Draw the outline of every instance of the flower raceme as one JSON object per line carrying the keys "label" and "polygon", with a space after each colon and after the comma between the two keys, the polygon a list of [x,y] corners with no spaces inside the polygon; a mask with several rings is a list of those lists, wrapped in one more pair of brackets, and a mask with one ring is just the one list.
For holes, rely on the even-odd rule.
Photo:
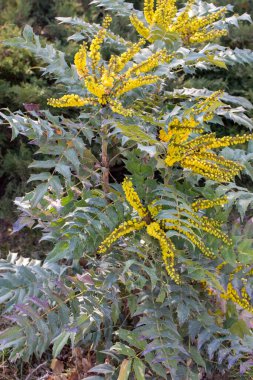
{"label": "flower raceme", "polygon": [[[188,116],[180,120],[176,117],[169,123],[167,132],[162,129],[159,133],[160,140],[168,144],[167,151],[167,155],[164,162],[170,167],[177,163],[183,167],[212,180],[219,182],[230,182],[244,167],[238,163],[217,155],[213,150],[243,143],[253,139],[253,135],[249,134],[230,136],[226,136],[218,139],[214,133],[204,133],[204,128],[200,121],[195,116],[202,115],[203,122],[208,122],[213,118],[215,109],[219,107],[222,103],[216,100],[221,93],[217,92],[187,111]],[[196,137],[190,138],[193,132],[198,135]]]}
{"label": "flower raceme", "polygon": [[217,138],[213,132],[193,139],[187,142],[181,144],[173,142],[168,146],[168,153],[165,162],[168,166],[172,166],[176,163],[180,163],[183,168],[188,169],[202,176],[218,182],[230,182],[243,168],[243,166],[233,161],[225,159],[224,157],[218,155],[212,151],[212,149],[226,147],[243,143],[253,139],[253,135],[239,135],[232,137],[227,137]]}
{"label": "flower raceme", "polygon": [[[160,246],[163,260],[167,272],[172,279],[178,284],[180,283],[180,278],[175,269],[175,261],[176,249],[171,239],[166,236],[166,231],[173,230],[180,233],[182,237],[191,241],[203,254],[209,258],[214,258],[215,256],[211,250],[204,244],[195,232],[195,229],[204,231],[224,241],[226,244],[231,245],[231,241],[225,233],[220,230],[220,226],[217,221],[210,219],[205,216],[200,216],[197,212],[201,209],[206,209],[226,203],[225,197],[216,201],[202,200],[198,200],[192,204],[192,208],[184,209],[182,208],[174,210],[174,214],[171,219],[159,219],[158,215],[161,210],[161,206],[156,204],[156,201],[151,202],[146,208],[142,203],[137,193],[134,188],[131,179],[125,178],[122,185],[127,201],[137,213],[139,217],[125,222],[120,225],[102,242],[98,249],[99,254],[105,253],[110,246],[120,238],[130,233],[141,230],[145,228],[148,235],[157,240]],[[173,213],[170,209],[171,215]]]}
{"label": "flower raceme", "polygon": [[[225,290],[221,294],[220,292],[220,297],[226,300],[229,300],[236,304],[241,308],[248,311],[248,312],[253,313],[253,307],[251,303],[251,297],[247,291],[248,279],[253,273],[253,268],[249,269],[249,264],[243,265],[239,264],[229,275],[229,280]],[[242,286],[240,290],[235,289],[232,282],[234,278],[234,275],[239,272],[241,272],[242,278],[241,277]],[[204,290],[206,290],[209,295],[215,296],[218,294],[213,288],[209,287],[206,281],[201,281],[201,286],[202,284]],[[216,267],[216,272],[218,276],[225,265],[229,264],[225,260]],[[237,288],[238,286],[238,280],[237,282]]]}
{"label": "flower raceme", "polygon": [[112,111],[127,116],[131,116],[133,112],[131,109],[125,109],[119,99],[126,93],[139,87],[156,83],[159,79],[157,75],[148,74],[160,64],[169,59],[165,49],[157,51],[145,60],[137,64],[133,63],[127,69],[126,66],[141,49],[145,43],[144,39],[132,44],[127,50],[119,56],[112,55],[108,63],[102,62],[100,50],[111,21],[110,17],[106,16],[104,21],[102,27],[92,41],[89,50],[86,43],[81,46],[74,59],[75,66],[80,79],[84,81],[84,85],[88,91],[93,96],[85,98],[75,94],[69,94],[57,99],[52,98],[48,100],[48,104],[54,107],[81,107],[87,105],[99,105],[103,106],[108,105]]}
{"label": "flower raceme", "polygon": [[244,286],[241,290],[241,297],[239,294],[233,286],[231,282],[229,282],[227,286],[227,291],[222,294],[221,295],[222,298],[227,300],[231,300],[232,302],[237,304],[242,308],[250,312],[251,313],[253,313],[253,307],[250,303],[250,298]]}
{"label": "flower raceme", "polygon": [[[247,269],[248,265],[244,266],[245,265],[240,265],[232,271],[229,277],[229,281],[227,285],[227,288],[225,292],[221,294],[222,299],[230,300],[234,303],[238,304],[240,307],[250,312],[251,313],[253,313],[253,307],[250,302],[251,298],[248,293],[246,288],[248,281],[248,277],[252,276],[253,269]],[[243,271],[243,278],[241,278],[243,285],[240,291],[241,295],[240,295],[238,291],[234,288],[232,283],[234,276],[235,272],[236,273]]]}
{"label": "flower raceme", "polygon": [[[160,227],[159,223],[154,221],[150,218],[149,205],[147,208],[143,206],[141,201],[133,186],[132,182],[129,179],[125,178],[122,185],[126,198],[128,202],[133,208],[137,213],[141,219],[134,219],[123,223],[117,228],[103,241],[98,249],[99,254],[105,253],[112,243],[119,239],[119,238],[128,234],[131,232],[137,231],[146,228],[147,233],[152,237],[158,240],[161,248],[163,261],[164,261],[167,272],[174,281],[179,284],[180,282],[179,276],[176,272],[174,267],[175,249],[173,243],[167,238],[165,233]],[[155,209],[152,204],[151,209],[153,214],[155,213]]]}
{"label": "flower raceme", "polygon": [[174,32],[178,34],[185,45],[195,44],[210,41],[225,35],[228,33],[225,29],[215,29],[214,23],[223,17],[227,9],[224,7],[203,17],[192,16],[192,9],[196,0],[189,0],[184,8],[179,10],[176,5],[176,0],[163,0],[157,1],[156,10],[154,4],[154,0],[144,0],[144,15],[146,22],[146,26],[135,14],[131,15],[130,19],[133,26],[140,35],[151,42],[154,42],[155,38],[154,34],[152,33],[157,27],[166,32]]}
{"label": "flower raceme", "polygon": [[187,140],[192,132],[199,133],[203,133],[204,129],[199,120],[197,119],[199,118],[205,122],[211,121],[214,116],[214,111],[218,108],[224,104],[219,100],[219,99],[223,93],[222,91],[216,91],[209,96],[205,99],[200,101],[195,105],[185,111],[185,117],[181,120],[178,118],[174,118],[169,124],[167,133],[162,129],[160,130],[159,135],[160,139],[164,142],[168,142],[173,139],[173,143],[181,143]]}

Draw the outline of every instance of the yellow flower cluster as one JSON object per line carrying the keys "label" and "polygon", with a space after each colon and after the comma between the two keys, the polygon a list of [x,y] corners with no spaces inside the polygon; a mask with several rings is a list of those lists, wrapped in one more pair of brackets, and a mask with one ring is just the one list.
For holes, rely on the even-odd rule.
{"label": "yellow flower cluster", "polygon": [[[216,137],[215,133],[206,134],[196,137],[189,141],[185,141],[189,138],[189,131],[184,135],[176,130],[171,129],[167,135],[168,136],[167,141],[171,141],[168,147],[168,153],[165,162],[168,166],[172,166],[176,163],[180,163],[182,167],[191,170],[196,173],[215,181],[222,182],[229,182],[244,168],[240,164],[217,155],[216,153],[212,152],[212,149],[221,148],[246,142],[252,139],[253,135],[249,134],[232,136],[227,136],[220,138]],[[162,135],[163,141],[167,139]],[[176,120],[176,124],[178,124],[178,120]]]}
{"label": "yellow flower cluster", "polygon": [[182,10],[178,10],[176,4],[176,0],[164,0],[158,1],[155,8],[154,0],[144,0],[144,16],[146,21],[146,25],[134,14],[130,16],[130,21],[138,33],[143,37],[151,42],[154,42],[155,38],[154,34],[152,33],[154,29],[158,27],[166,32],[174,32],[178,34],[185,45],[200,43],[210,41],[225,35],[228,33],[225,29],[216,29],[214,23],[223,17],[226,12],[226,8],[224,7],[215,12],[203,17],[192,16],[191,13],[192,8],[196,0],[188,0],[187,4]]}
{"label": "yellow flower cluster", "polygon": [[78,52],[76,54],[74,58],[74,63],[76,67],[77,72],[80,77],[83,78],[88,75],[87,60],[87,47],[86,43],[83,43],[80,48]]}
{"label": "yellow flower cluster", "polygon": [[216,272],[219,273],[220,273],[223,268],[223,267],[227,265],[227,262],[225,261],[221,262],[216,268]]}
{"label": "yellow flower cluster", "polygon": [[167,238],[165,233],[160,227],[159,223],[153,221],[152,214],[155,216],[159,211],[160,207],[156,206],[152,203],[146,208],[142,205],[141,201],[138,195],[134,189],[132,182],[129,179],[125,178],[122,185],[126,198],[128,202],[139,215],[141,220],[134,219],[133,221],[124,222],[116,229],[103,241],[98,249],[99,254],[105,253],[107,249],[111,246],[111,244],[117,240],[121,237],[129,233],[134,231],[139,230],[145,227],[148,234],[152,237],[158,240],[161,248],[163,260],[167,271],[171,278],[177,283],[179,283],[179,277],[175,270],[174,266],[175,248],[171,240]]}
{"label": "yellow flower cluster", "polygon": [[109,66],[112,71],[113,69],[113,72],[117,73],[123,70],[127,63],[132,60],[132,59],[140,50],[145,43],[145,39],[140,39],[140,41],[139,42],[132,45],[127,51],[123,53],[119,56],[112,56]]}
{"label": "yellow flower cluster", "polygon": [[105,253],[108,247],[110,246],[121,237],[126,235],[132,232],[140,230],[146,226],[146,224],[144,221],[140,221],[136,219],[134,219],[123,223],[117,228],[103,241],[99,247],[97,253],[101,254]]}
{"label": "yellow flower cluster", "polygon": [[[161,227],[165,230],[174,230],[185,236],[188,239],[197,247],[201,250],[204,255],[210,258],[214,258],[215,256],[213,252],[204,244],[194,232],[194,229],[201,230],[217,238],[222,240],[226,245],[232,245],[232,241],[221,229],[221,223],[215,220],[210,219],[205,216],[201,216],[196,213],[197,209],[192,209],[192,211],[188,209],[180,208],[175,212],[175,217],[168,219],[164,219],[160,221]],[[218,206],[219,202],[216,203]],[[212,207],[211,204],[210,202],[210,207]]]}
{"label": "yellow flower cluster", "polygon": [[155,218],[162,209],[162,206],[158,205],[155,205],[156,201],[155,200],[152,202],[147,207],[149,212],[153,220],[154,218],[155,220]]}
{"label": "yellow flower cluster", "polygon": [[[230,274],[229,277],[229,281],[227,286],[226,291],[220,294],[221,298],[225,299],[226,300],[231,300],[232,302],[237,304],[242,308],[252,313],[253,313],[253,307],[250,302],[251,300],[249,294],[248,295],[245,285],[246,287],[247,281],[247,277],[252,276],[253,272],[253,269],[248,269],[249,265],[248,264],[244,265],[239,264]],[[243,285],[240,291],[240,295],[238,292],[233,286],[232,282],[235,276],[235,274],[240,272],[246,270],[245,274],[244,272],[244,277],[241,278]],[[216,267],[216,271],[218,275],[219,274],[223,268],[224,266],[228,264],[225,260]]]}
{"label": "yellow flower cluster", "polygon": [[[111,110],[124,116],[130,116],[134,113],[132,109],[126,109],[118,99],[127,92],[140,87],[156,83],[160,77],[153,75],[144,75],[150,72],[166,60],[173,58],[167,55],[164,49],[154,53],[144,61],[137,64],[130,62],[135,55],[140,51],[145,42],[144,38],[138,42],[131,45],[127,50],[119,56],[112,55],[108,63],[102,63],[100,50],[107,33],[107,29],[111,21],[111,17],[106,16],[102,26],[92,41],[89,50],[86,44],[82,44],[74,59],[75,66],[80,79],[84,81],[84,86],[94,97],[81,98],[77,95],[65,95],[59,99],[49,99],[48,104],[54,107],[81,107],[86,104],[99,105],[103,106],[108,105]],[[126,69],[126,64],[131,63],[130,67]],[[90,66],[87,62],[91,62]]]}
{"label": "yellow flower cluster", "polygon": [[[207,217],[202,217],[204,216],[199,217],[196,213],[186,210],[182,209],[184,213],[188,214],[192,217],[191,222],[192,225],[197,228],[214,236],[219,239],[223,240],[224,243],[231,246],[232,245],[232,241],[225,233],[221,231],[220,226],[221,228],[220,223]],[[205,202],[203,199],[202,204],[203,202],[205,207],[203,208],[210,208],[215,206],[216,205],[223,205],[227,200],[224,203],[224,199],[220,199],[215,201],[212,201],[206,200],[207,204],[204,203]],[[199,209],[200,208],[194,209],[194,207],[193,206],[193,211],[198,211]],[[185,226],[187,227],[186,223]]]}
{"label": "yellow flower cluster", "polygon": [[[195,233],[191,232],[190,228],[186,224],[186,228],[183,228],[178,225],[172,220],[167,219],[165,222],[165,229],[169,230],[173,230],[177,231],[183,235],[184,235],[208,258],[214,259],[215,257],[214,253],[205,245]],[[175,223],[172,225],[168,225],[168,222]],[[182,225],[183,227],[183,223],[181,223]],[[211,231],[207,231],[210,232],[211,234]],[[203,230],[202,226],[201,227]]]}
{"label": "yellow flower cluster", "polygon": [[237,273],[241,272],[244,268],[244,267],[243,265],[239,265],[230,273],[229,277],[229,281],[232,281],[234,279],[234,275]]}
{"label": "yellow flower cluster", "polygon": [[98,65],[101,58],[100,49],[106,35],[106,29],[109,27],[112,20],[110,16],[107,15],[104,20],[102,27],[92,41],[90,47],[90,56],[92,63],[92,69],[94,74],[96,73],[96,69]]}
{"label": "yellow flower cluster", "polygon": [[214,221],[203,218],[201,218],[201,223],[199,224],[193,221],[192,224],[194,225],[195,223],[196,228],[201,228],[203,231],[208,233],[223,241],[223,242],[229,246],[232,246],[232,241],[224,232],[220,230],[220,225],[218,229],[216,225],[215,227],[215,223],[211,223]]}
{"label": "yellow flower cluster", "polygon": [[147,233],[152,237],[158,240],[161,248],[163,261],[164,261],[167,272],[171,278],[173,280],[178,284],[180,283],[180,279],[178,274],[176,273],[174,265],[175,257],[175,247],[171,241],[167,238],[165,233],[157,222],[151,222],[147,227]]}
{"label": "yellow flower cluster", "polygon": [[203,113],[204,115],[203,121],[209,121],[213,118],[214,114],[214,111],[223,104],[219,98],[223,95],[223,91],[219,90],[214,92],[211,95],[195,104],[190,110],[190,112],[196,115]]}
{"label": "yellow flower cluster", "polygon": [[250,298],[244,286],[241,290],[241,297],[238,293],[233,287],[232,283],[230,281],[227,286],[227,290],[225,293],[221,294],[221,296],[223,299],[230,300],[235,303],[236,303],[241,307],[246,310],[252,313],[253,313],[253,307],[250,303]]}
{"label": "yellow flower cluster", "polygon": [[54,107],[79,107],[90,104],[97,104],[96,99],[90,98],[83,98],[75,94],[68,94],[70,95],[65,95],[61,98],[60,99],[56,99],[52,98],[48,99],[48,104]]}
{"label": "yellow flower cluster", "polygon": [[[194,228],[204,231],[222,240],[228,245],[232,243],[228,236],[219,229],[220,225],[219,223],[206,217],[201,217],[192,210],[180,208],[175,211],[175,217],[168,219],[156,220],[159,212],[162,209],[160,205],[156,205],[156,199],[145,208],[134,188],[131,179],[125,178],[122,185],[127,201],[139,215],[141,220],[133,219],[133,221],[125,222],[112,232],[101,244],[97,253],[104,253],[110,246],[114,242],[119,238],[131,232],[141,229],[145,227],[148,234],[152,237],[159,241],[162,253],[162,257],[167,271],[170,276],[176,283],[180,282],[179,277],[176,273],[174,266],[175,256],[176,250],[172,242],[166,235],[165,231],[172,230],[176,231],[183,235],[195,245],[203,254],[209,258],[215,258],[214,254],[201,240],[193,231]],[[212,207],[210,202],[208,207]],[[204,204],[205,208],[207,208],[207,204]]]}
{"label": "yellow flower cluster", "polygon": [[[250,266],[248,264],[244,265],[239,265],[230,273],[229,277],[229,281],[227,286],[226,291],[220,294],[220,297],[226,300],[230,300],[237,305],[253,314],[253,307],[251,304],[251,299],[246,289],[247,277],[252,276],[253,272],[253,269],[248,270],[244,275],[244,276],[241,280],[243,284],[242,288],[240,289],[240,293],[233,287],[232,280],[234,279],[234,275],[239,272],[240,272]],[[207,291],[209,295],[218,294],[212,290],[205,281],[200,281],[201,286]],[[217,275],[220,273],[224,266],[228,264],[226,261],[222,261],[216,268]]]}
{"label": "yellow flower cluster", "polygon": [[168,142],[172,139],[174,144],[180,144],[188,139],[191,133],[194,132],[203,133],[204,129],[199,120],[196,120],[195,117],[201,114],[204,116],[202,118],[204,122],[210,121],[214,116],[214,111],[218,108],[223,104],[218,98],[222,95],[222,91],[216,91],[204,100],[198,102],[197,104],[185,111],[182,120],[175,118],[169,123],[168,128],[168,132],[166,132],[162,129],[160,130],[159,135],[160,140],[164,142]]}
{"label": "yellow flower cluster", "polygon": [[138,214],[141,218],[142,218],[146,217],[148,213],[147,209],[143,206],[139,197],[133,186],[132,181],[131,181],[127,178],[125,178],[122,184],[122,187],[124,191],[126,198],[128,202]]}
{"label": "yellow flower cluster", "polygon": [[124,108],[122,104],[116,100],[111,100],[110,103],[110,107],[113,112],[120,114],[126,117],[132,116],[133,114],[133,110]]}
{"label": "yellow flower cluster", "polygon": [[211,220],[206,217],[207,216],[203,216],[201,217],[203,221],[208,220],[209,222],[210,223],[211,223],[213,227],[217,228],[221,228],[222,224],[222,222],[217,220],[213,220],[213,219]]}
{"label": "yellow flower cluster", "polygon": [[[164,142],[168,142],[173,138],[175,143],[179,142],[186,141],[191,132],[200,124],[199,122],[195,120],[193,116],[188,119],[184,117],[182,121],[181,122],[178,118],[174,118],[172,122],[169,123],[168,128],[168,133],[167,133],[162,129],[160,130],[159,135],[160,140]],[[198,128],[198,132],[204,131],[203,130],[203,129]]]}
{"label": "yellow flower cluster", "polygon": [[134,14],[130,16],[130,19],[131,23],[134,27],[138,33],[140,35],[144,38],[152,42],[151,35],[150,37],[151,32],[149,28],[145,26],[143,22]]}
{"label": "yellow flower cluster", "polygon": [[148,75],[144,77],[134,78],[129,79],[128,81],[119,86],[115,93],[115,95],[117,98],[121,97],[124,93],[128,92],[136,88],[146,85],[152,84],[158,81],[159,78],[156,76],[152,75]]}
{"label": "yellow flower cluster", "polygon": [[154,14],[154,0],[149,0],[151,1],[144,1],[144,10],[143,8],[145,18],[148,23],[151,24],[153,20]]}
{"label": "yellow flower cluster", "polygon": [[191,204],[194,211],[202,210],[211,208],[215,206],[221,206],[227,203],[228,201],[227,197],[225,196],[215,200],[210,200],[204,199],[206,200],[200,199],[198,200]]}
{"label": "yellow flower cluster", "polygon": [[127,70],[126,74],[126,78],[133,74],[138,75],[149,72],[155,68],[161,63],[167,62],[173,58],[174,56],[173,54],[169,55],[167,53],[166,49],[163,49],[153,54],[144,61],[139,63],[140,64],[133,64],[133,66]]}

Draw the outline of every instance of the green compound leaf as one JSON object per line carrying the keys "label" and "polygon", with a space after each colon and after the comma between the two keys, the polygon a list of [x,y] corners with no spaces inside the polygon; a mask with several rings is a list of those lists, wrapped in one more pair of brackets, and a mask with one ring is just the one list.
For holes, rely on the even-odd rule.
{"label": "green compound leaf", "polygon": [[123,134],[125,136],[134,141],[138,143],[143,144],[153,145],[158,143],[158,141],[151,137],[138,126],[134,125],[131,125],[127,126],[120,123],[117,123],[116,126]]}

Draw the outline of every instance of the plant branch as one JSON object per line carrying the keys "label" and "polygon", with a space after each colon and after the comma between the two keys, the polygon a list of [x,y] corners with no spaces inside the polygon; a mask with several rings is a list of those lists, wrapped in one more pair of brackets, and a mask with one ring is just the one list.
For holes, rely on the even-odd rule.
{"label": "plant branch", "polygon": [[101,130],[102,146],[101,164],[102,168],[102,183],[103,189],[105,193],[109,193],[110,189],[109,184],[109,166],[108,149],[108,145],[107,128],[105,127]]}

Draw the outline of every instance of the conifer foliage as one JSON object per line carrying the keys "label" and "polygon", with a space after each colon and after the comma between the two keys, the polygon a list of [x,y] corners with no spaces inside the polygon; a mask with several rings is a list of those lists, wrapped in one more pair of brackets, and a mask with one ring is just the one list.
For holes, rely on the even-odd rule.
{"label": "conifer foliage", "polygon": [[[27,49],[44,62],[43,74],[55,78],[62,93],[48,99],[49,109],[24,115],[21,111],[0,113],[1,118],[12,128],[13,139],[24,134],[37,148],[37,154],[30,167],[32,172],[29,182],[34,183],[33,190],[15,201],[21,214],[15,225],[16,231],[27,226],[43,230],[43,239],[54,243],[44,262],[31,261],[12,255],[0,262],[1,289],[0,296],[6,318],[11,324],[0,336],[1,349],[10,351],[10,360],[28,360],[33,355],[40,356],[52,346],[52,355],[56,357],[67,344],[73,347],[80,345],[95,352],[97,362],[87,379],[195,379],[229,369],[246,376],[252,364],[253,335],[244,313],[253,311],[252,284],[253,280],[252,235],[246,239],[228,224],[238,210],[242,220],[247,224],[248,209],[253,203],[253,193],[235,184],[235,177],[244,171],[252,180],[252,122],[246,113],[253,106],[245,99],[231,96],[222,89],[212,92],[205,90],[170,89],[170,80],[196,68],[209,69],[229,65],[231,50],[218,44],[217,39],[228,34],[234,22],[251,22],[248,15],[233,15],[231,6],[220,7],[200,1],[189,0],[180,7],[172,0],[144,0],[143,12],[134,9],[133,4],[118,0],[96,0],[92,2],[107,10],[101,25],[87,23],[80,19],[60,18],[61,22],[78,26],[79,31],[70,38],[79,41],[80,46],[75,52],[73,64],[68,64],[63,53],[50,45],[43,45],[28,25],[22,36],[9,40],[8,45]],[[113,31],[114,14],[130,19],[135,41],[128,41]],[[226,133],[226,122],[231,119],[250,130],[236,135]],[[115,173],[118,166],[123,173],[123,182]],[[252,53],[247,50],[242,52],[252,63]],[[63,113],[66,108],[72,108],[71,117]],[[224,136],[218,138],[221,128]]]}

